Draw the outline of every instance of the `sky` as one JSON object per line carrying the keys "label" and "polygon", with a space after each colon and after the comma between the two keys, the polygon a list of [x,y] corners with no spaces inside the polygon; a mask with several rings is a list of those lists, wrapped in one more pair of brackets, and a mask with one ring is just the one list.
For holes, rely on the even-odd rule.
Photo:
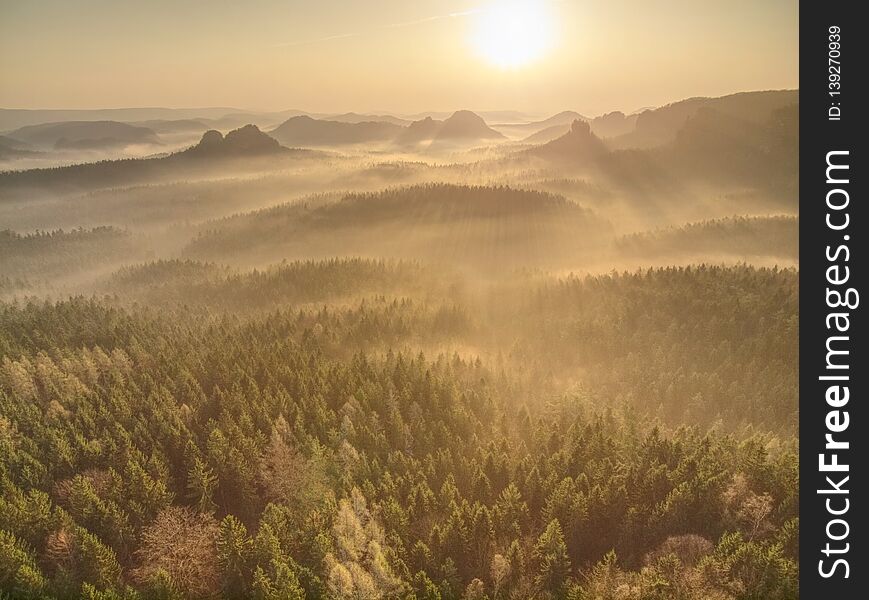
{"label": "sky", "polygon": [[572,109],[591,116],[615,110],[631,111],[694,96],[717,96],[740,91],[798,88],[798,2],[781,0],[322,0],[307,2],[291,0],[0,0],[0,108],[106,108],[155,106],[178,107],[224,106],[256,110],[300,109],[315,112],[389,112],[406,115],[424,111],[479,110],[517,110],[539,115]]}

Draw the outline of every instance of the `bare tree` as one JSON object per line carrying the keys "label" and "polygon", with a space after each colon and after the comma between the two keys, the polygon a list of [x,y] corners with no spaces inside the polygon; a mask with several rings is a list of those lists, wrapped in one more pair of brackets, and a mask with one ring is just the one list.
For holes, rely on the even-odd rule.
{"label": "bare tree", "polygon": [[146,584],[162,572],[168,575],[172,583],[181,592],[190,598],[211,598],[220,592],[220,576],[217,557],[218,524],[211,515],[195,512],[187,507],[170,507],[160,512],[152,523],[142,531],[142,544],[137,553],[141,565],[132,574],[137,581]]}

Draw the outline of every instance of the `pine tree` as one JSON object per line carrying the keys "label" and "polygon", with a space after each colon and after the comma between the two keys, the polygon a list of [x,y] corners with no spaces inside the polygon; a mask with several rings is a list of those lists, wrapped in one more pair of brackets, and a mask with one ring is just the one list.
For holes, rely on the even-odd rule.
{"label": "pine tree", "polygon": [[535,585],[542,592],[551,594],[555,597],[560,597],[564,592],[570,576],[571,570],[570,560],[559,521],[552,519],[536,541],[532,556],[532,561],[535,567]]}
{"label": "pine tree", "polygon": [[246,528],[238,519],[231,515],[227,515],[220,524],[217,542],[217,558],[221,569],[224,589],[228,597],[241,597],[246,591],[248,579],[249,563],[253,549],[253,545]]}

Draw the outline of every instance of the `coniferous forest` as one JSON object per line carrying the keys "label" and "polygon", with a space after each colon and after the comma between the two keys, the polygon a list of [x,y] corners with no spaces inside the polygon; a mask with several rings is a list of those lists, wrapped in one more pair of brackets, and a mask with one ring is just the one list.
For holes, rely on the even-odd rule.
{"label": "coniferous forest", "polygon": [[[5,599],[192,600],[251,598],[262,600],[792,600],[798,597],[798,299],[795,95],[780,92],[712,100],[695,115],[678,103],[648,113],[634,134],[606,137],[579,120],[551,143],[505,142],[408,150],[403,146],[288,150],[256,128],[203,137],[197,146],[166,156],[0,173],[0,597]],[[679,176],[674,166],[689,158],[696,169]]]}

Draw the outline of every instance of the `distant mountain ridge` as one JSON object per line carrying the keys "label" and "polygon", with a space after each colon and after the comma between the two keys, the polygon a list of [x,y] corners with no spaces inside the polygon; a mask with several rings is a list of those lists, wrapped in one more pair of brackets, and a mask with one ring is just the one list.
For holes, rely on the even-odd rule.
{"label": "distant mountain ridge", "polygon": [[314,118],[306,115],[292,117],[268,133],[286,146],[328,146],[347,145],[374,142],[393,142],[399,145],[410,146],[425,142],[441,144],[453,142],[470,142],[505,139],[502,134],[489,127],[479,115],[467,110],[459,110],[443,121],[429,117],[403,125],[390,121],[364,121],[365,115],[349,114],[338,117],[349,119],[345,121]]}
{"label": "distant mountain ridge", "polygon": [[366,114],[361,114],[353,112],[343,113],[344,114],[331,115],[323,118],[323,120],[351,123],[374,122],[383,122],[401,126],[406,126],[410,124],[410,120],[387,114],[380,114],[376,115]]}
{"label": "distant mountain ridge", "polygon": [[412,145],[427,141],[433,140],[444,123],[440,120],[436,120],[429,116],[420,120],[414,121],[403,131],[399,135],[395,140],[398,145]]}
{"label": "distant mountain ridge", "polygon": [[40,154],[30,149],[29,146],[19,141],[4,136],[0,136],[0,160],[7,160],[35,156]]}
{"label": "distant mountain ridge", "polygon": [[578,120],[587,121],[590,119],[575,111],[569,110],[565,110],[543,120],[525,123],[518,123],[514,124],[508,123],[495,124],[494,127],[501,127],[531,131],[541,131],[547,128],[560,125],[564,125],[569,126],[573,121]]}
{"label": "distant mountain ridge", "polygon": [[459,110],[445,120],[436,135],[435,141],[457,140],[476,139],[474,140],[502,139],[506,136],[488,126],[483,118],[471,111],[467,110]]}
{"label": "distant mountain ridge", "polygon": [[91,149],[134,144],[159,144],[160,140],[156,133],[150,128],[132,125],[116,121],[64,121],[66,122],[47,123],[22,127],[9,133],[7,137],[44,149]]}
{"label": "distant mountain ridge", "polygon": [[401,126],[393,123],[373,121],[347,122],[315,119],[307,115],[292,117],[268,133],[286,146],[322,146],[352,144],[392,140],[401,130]]}
{"label": "distant mountain ridge", "polygon": [[22,188],[46,188],[63,191],[76,191],[86,189],[98,189],[108,186],[129,185],[195,173],[202,174],[225,168],[226,161],[232,161],[240,169],[255,168],[266,159],[288,157],[306,157],[318,154],[312,150],[289,149],[280,145],[278,141],[259,130],[257,126],[250,124],[223,135],[217,130],[208,130],[196,145],[181,151],[165,156],[148,158],[133,158],[84,163],[54,168],[39,168],[22,171],[0,172],[0,190]]}
{"label": "distant mountain ridge", "polygon": [[94,109],[18,109],[0,108],[0,131],[7,131],[25,126],[54,122],[75,121],[96,121],[107,120],[125,122],[130,122],[161,119],[165,120],[206,118],[215,119],[234,112],[242,112],[238,109],[225,107],[180,108],[150,107],[132,108]]}
{"label": "distant mountain ridge", "polygon": [[590,118],[575,111],[563,111],[543,120],[516,124],[500,124],[492,126],[497,130],[509,133],[513,137],[519,137],[522,143],[544,143],[568,132],[573,122],[578,120],[590,123],[592,132],[600,138],[610,138],[632,132],[637,120],[637,115],[626,115],[618,110],[594,118]]}
{"label": "distant mountain ridge", "polygon": [[799,90],[775,90],[771,91],[744,92],[714,98],[706,97],[695,97],[672,103],[659,108],[646,110],[636,115],[636,124],[633,130],[610,141],[613,148],[649,148],[662,145],[674,140],[678,132],[690,118],[703,108],[712,108],[724,115],[733,117],[746,122],[758,124],[765,122],[774,111],[799,102]]}
{"label": "distant mountain ridge", "polygon": [[207,120],[191,119],[155,119],[129,123],[132,125],[149,128],[157,133],[194,132],[206,130],[210,128]]}
{"label": "distant mountain ridge", "polygon": [[438,120],[428,117],[411,123],[395,140],[398,145],[405,146],[411,146],[426,143],[441,145],[456,142],[504,140],[504,135],[488,126],[483,118],[471,111],[460,109],[444,120]]}

